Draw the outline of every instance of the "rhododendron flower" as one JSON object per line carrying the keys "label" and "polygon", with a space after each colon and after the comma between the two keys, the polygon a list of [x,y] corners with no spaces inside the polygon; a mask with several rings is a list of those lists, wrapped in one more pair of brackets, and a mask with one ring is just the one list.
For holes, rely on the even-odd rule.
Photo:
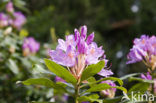
{"label": "rhododendron flower", "polygon": [[[99,48],[95,42],[93,42],[94,38],[94,32],[92,33],[87,37],[87,28],[86,26],[82,26],[80,29],[80,33],[76,28],[74,31],[74,35],[67,35],[64,41],[63,39],[58,39],[58,44],[56,48],[56,50],[51,50],[50,49],[49,54],[52,60],[53,61],[59,64],[67,67],[70,68],[71,73],[77,78],[79,78],[81,75],[84,69],[87,65],[94,64],[98,63],[100,60],[104,60],[105,62],[109,61],[105,59],[104,50],[103,51],[102,46],[100,47]],[[107,75],[106,73],[103,75]],[[103,72],[99,73],[100,74]]]}
{"label": "rhododendron flower", "polygon": [[151,37],[144,35],[143,35],[139,38],[137,38],[134,40],[134,44],[132,49],[130,49],[130,51],[127,57],[128,59],[128,60],[127,64],[134,63],[141,61],[145,61],[143,62],[148,66],[152,68],[152,70],[154,70],[156,66],[156,36],[151,36]]}
{"label": "rhododendron flower", "polygon": [[13,14],[14,18],[12,20],[12,17],[9,21],[10,24],[15,28],[19,30],[20,28],[21,30],[21,27],[25,24],[26,20],[26,17],[20,12],[14,12]]}
{"label": "rhododendron flower", "polygon": [[141,74],[141,78],[144,79],[148,80],[152,80],[152,77],[148,71],[147,74],[148,75]]}
{"label": "rhododendron flower", "polygon": [[6,14],[2,13],[0,13],[0,28],[8,26],[8,16]]}
{"label": "rhododendron flower", "polygon": [[23,55],[26,56],[30,54],[34,54],[35,53],[39,50],[40,46],[40,44],[32,37],[27,37],[29,38],[25,38],[23,44],[22,49],[23,47]]}
{"label": "rhododendron flower", "polygon": [[8,2],[8,4],[6,6],[6,11],[12,13],[14,12],[13,3],[12,2]]}
{"label": "rhododendron flower", "polygon": [[[111,89],[104,90],[100,92],[101,95],[105,97],[113,98],[115,96],[116,88],[109,88]],[[113,81],[107,80],[108,81],[103,81],[100,83],[105,83],[113,87],[117,86],[116,85]]]}

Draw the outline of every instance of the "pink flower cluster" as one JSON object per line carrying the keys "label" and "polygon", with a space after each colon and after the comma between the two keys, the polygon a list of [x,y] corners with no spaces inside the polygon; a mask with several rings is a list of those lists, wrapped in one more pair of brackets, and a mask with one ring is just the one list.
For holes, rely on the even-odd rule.
{"label": "pink flower cluster", "polygon": [[26,56],[30,54],[34,54],[39,50],[40,46],[40,44],[32,37],[27,37],[29,38],[25,38],[23,44],[22,49],[23,47],[23,55]]}
{"label": "pink flower cluster", "polygon": [[[66,36],[66,38],[65,40],[61,39],[58,39],[58,44],[56,48],[56,50],[51,50],[50,49],[49,54],[52,60],[53,61],[59,64],[67,67],[70,68],[71,73],[77,78],[79,78],[81,75],[84,69],[87,65],[94,64],[98,63],[100,60],[104,60],[105,62],[105,64],[107,64],[106,55],[105,57],[104,51],[102,48],[102,46],[98,47],[96,43],[92,40],[94,40],[94,32],[92,33],[87,37],[87,28],[86,26],[82,26],[80,29],[80,33],[76,28],[74,31],[74,36],[73,34]],[[99,73],[99,74],[106,77],[107,76],[113,74],[111,71],[103,70]]]}
{"label": "pink flower cluster", "polygon": [[141,61],[144,61],[145,64],[153,69],[156,67],[156,36],[154,36],[154,35],[150,37],[146,35],[142,35],[140,38],[136,38],[133,43],[134,43],[132,50],[131,48],[130,51],[127,57],[128,59],[127,65],[128,64],[133,63]]}
{"label": "pink flower cluster", "polygon": [[0,14],[0,28],[7,27],[7,26],[11,26],[19,30],[20,30],[23,25],[24,25],[26,21],[26,17],[20,12],[14,12],[14,10],[12,2],[9,2],[6,6],[6,11],[9,13],[6,14],[2,12]]}

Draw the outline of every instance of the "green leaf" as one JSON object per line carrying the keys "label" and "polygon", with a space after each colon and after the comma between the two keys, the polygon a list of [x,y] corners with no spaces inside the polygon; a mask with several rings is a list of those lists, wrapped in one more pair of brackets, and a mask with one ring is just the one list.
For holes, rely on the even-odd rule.
{"label": "green leaf", "polygon": [[103,60],[101,61],[96,64],[89,65],[87,68],[85,68],[82,74],[81,81],[88,79],[88,78],[93,76],[99,72],[100,72],[103,67],[104,67],[105,63]]}
{"label": "green leaf", "polygon": [[33,101],[30,103],[56,103],[54,102],[41,102]]}
{"label": "green leaf", "polygon": [[97,85],[93,82],[96,82],[96,79],[93,77],[91,77],[87,79],[88,83],[89,81],[90,87]]}
{"label": "green leaf", "polygon": [[90,102],[94,102],[103,103],[102,100],[98,99],[99,97],[99,95],[95,94],[88,96],[83,96],[78,98],[78,100],[80,103],[83,102],[89,101]]}
{"label": "green leaf", "polygon": [[134,77],[130,77],[129,80],[130,81],[138,81],[146,83],[154,83],[154,81],[152,80],[147,80],[139,78]]}
{"label": "green leaf", "polygon": [[132,73],[134,74],[129,74],[119,78],[122,80],[124,80],[130,77],[132,77],[142,74],[140,73]]}
{"label": "green leaf", "polygon": [[[149,89],[150,85],[149,83],[139,83],[137,84],[132,87],[131,88],[128,92],[130,94],[131,94],[130,96],[129,94],[129,98],[132,99],[132,94],[133,92],[133,95],[137,95],[135,96],[137,100],[141,100],[138,98],[140,95],[144,95],[148,89]],[[142,103],[144,101],[143,99]],[[144,99],[145,99],[145,98],[144,97]]]}
{"label": "green leaf", "polygon": [[137,83],[137,84],[131,87],[131,89],[127,92],[130,93],[133,91],[133,92],[136,91],[143,92],[147,91],[148,87],[149,89],[150,84],[148,83]]}
{"label": "green leaf", "polygon": [[118,86],[113,87],[108,84],[104,83],[100,83],[102,84],[97,84],[97,85],[90,88],[81,94],[88,92],[95,92],[104,90],[112,88],[116,88],[121,90],[125,92],[126,94],[127,92],[127,91],[124,87]]}
{"label": "green leaf", "polygon": [[46,78],[30,78],[32,79],[28,79],[24,81],[21,82],[25,85],[40,85],[52,88],[57,89],[59,89],[61,92],[61,89],[64,93],[66,91],[65,88],[64,89],[61,85],[57,84],[56,84],[52,81]]}
{"label": "green leaf", "polygon": [[123,85],[123,81],[118,78],[114,77],[106,77],[108,78],[104,78],[97,81],[98,83],[104,81],[109,80],[116,81],[122,86]]}
{"label": "green leaf", "polygon": [[58,64],[57,64],[54,62],[48,59],[44,59],[45,61],[45,63],[49,70],[55,74],[63,79],[67,82],[72,83],[74,86],[77,82],[77,81],[75,77],[66,69]]}
{"label": "green leaf", "polygon": [[123,96],[116,96],[118,97],[111,98],[107,98],[103,100],[103,103],[120,103],[121,100]]}
{"label": "green leaf", "polygon": [[10,69],[14,74],[18,74],[19,72],[17,65],[14,60],[10,59],[9,58],[8,65]]}
{"label": "green leaf", "polygon": [[93,85],[99,83],[103,81],[109,80],[116,81],[122,86],[123,85],[123,81],[118,78],[114,77],[106,77],[108,78],[104,78],[94,82],[90,82],[87,84],[82,85],[81,88],[85,87],[89,85]]}

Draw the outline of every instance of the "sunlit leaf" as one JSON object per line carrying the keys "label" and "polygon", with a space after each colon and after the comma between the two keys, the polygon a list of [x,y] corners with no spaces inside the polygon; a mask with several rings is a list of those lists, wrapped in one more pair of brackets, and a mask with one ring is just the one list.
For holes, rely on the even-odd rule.
{"label": "sunlit leaf", "polygon": [[88,79],[90,77],[91,77],[100,72],[103,67],[104,67],[105,63],[104,61],[101,61],[96,64],[89,65],[87,68],[86,67],[82,74],[81,81]]}
{"label": "sunlit leaf", "polygon": [[71,83],[75,85],[77,82],[76,78],[66,69],[58,64],[57,64],[54,62],[48,59],[44,59],[45,61],[45,63],[49,70],[55,74],[63,79],[67,82]]}

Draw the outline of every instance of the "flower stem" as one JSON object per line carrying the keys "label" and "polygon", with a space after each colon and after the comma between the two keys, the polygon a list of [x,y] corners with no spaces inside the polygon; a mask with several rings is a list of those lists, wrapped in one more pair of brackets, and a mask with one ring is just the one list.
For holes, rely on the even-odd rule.
{"label": "flower stem", "polygon": [[78,82],[75,87],[75,103],[79,103],[78,98],[80,95],[79,94],[80,84],[78,79]]}

